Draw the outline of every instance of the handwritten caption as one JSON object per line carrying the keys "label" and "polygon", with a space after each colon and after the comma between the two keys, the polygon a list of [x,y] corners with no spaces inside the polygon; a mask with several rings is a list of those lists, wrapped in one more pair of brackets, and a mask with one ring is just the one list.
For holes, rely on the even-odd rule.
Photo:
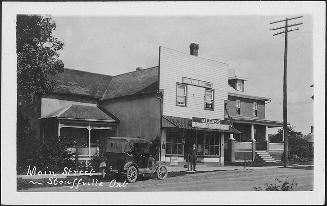
{"label": "handwritten caption", "polygon": [[[48,179],[46,182],[40,182],[36,180],[30,180],[29,183],[41,185],[45,184],[49,185],[60,186],[70,186],[71,189],[78,189],[80,185],[81,186],[88,186],[103,187],[105,186],[113,188],[122,188],[126,187],[128,183],[127,184],[126,180],[123,182],[118,182],[114,179],[109,182],[104,182],[100,181],[96,178],[92,177],[95,176],[95,172],[93,169],[89,170],[73,170],[72,168],[64,167],[63,172],[61,173],[57,173],[57,174],[53,171],[43,171],[37,170],[36,166],[32,167],[29,165],[27,173],[27,176],[41,178],[47,175]],[[84,181],[82,177],[79,176],[87,176],[92,178],[92,180],[86,181],[85,179]],[[75,178],[71,180],[66,180],[62,178],[68,178],[66,177],[71,176],[75,177]],[[107,185],[104,184],[106,183]]]}

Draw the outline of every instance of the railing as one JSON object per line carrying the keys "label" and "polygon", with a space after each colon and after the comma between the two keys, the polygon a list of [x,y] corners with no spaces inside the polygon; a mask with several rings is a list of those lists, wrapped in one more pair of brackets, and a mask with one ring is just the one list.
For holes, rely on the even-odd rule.
{"label": "railing", "polygon": [[235,151],[242,150],[252,150],[252,142],[237,142],[236,140],[235,145]]}
{"label": "railing", "polygon": [[[89,156],[89,147],[77,147],[75,148],[68,148],[66,149],[72,153],[75,153],[80,156]],[[97,153],[98,149],[98,147],[90,147],[90,156],[91,156]]]}
{"label": "railing", "polygon": [[280,151],[284,150],[284,143],[269,143],[269,150],[273,150]]}

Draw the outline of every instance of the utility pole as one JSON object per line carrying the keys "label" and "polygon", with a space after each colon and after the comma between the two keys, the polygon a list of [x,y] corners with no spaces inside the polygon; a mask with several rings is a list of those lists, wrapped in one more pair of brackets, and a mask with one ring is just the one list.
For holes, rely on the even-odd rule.
{"label": "utility pole", "polygon": [[290,21],[304,17],[302,16],[298,16],[300,17],[287,18],[277,21],[272,22],[269,24],[274,24],[282,22],[286,24],[283,26],[270,29],[271,30],[276,30],[280,31],[281,28],[282,30],[283,31],[276,33],[272,35],[275,36],[282,34],[286,34],[283,36],[285,37],[284,41],[285,45],[284,52],[284,66],[283,87],[283,129],[284,149],[284,167],[288,167],[288,162],[289,154],[288,145],[287,116],[287,60],[288,40],[288,33],[297,30],[299,30],[299,28],[289,29],[291,27],[301,25],[302,23],[289,24],[289,20]]}

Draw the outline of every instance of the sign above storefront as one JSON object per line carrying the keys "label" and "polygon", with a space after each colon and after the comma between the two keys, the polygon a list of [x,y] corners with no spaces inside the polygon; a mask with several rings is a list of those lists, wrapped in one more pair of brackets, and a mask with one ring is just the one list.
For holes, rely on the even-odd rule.
{"label": "sign above storefront", "polygon": [[221,124],[221,120],[217,119],[212,119],[202,118],[192,117],[192,127],[203,128],[212,129],[225,130],[229,130],[229,125],[223,124]]}
{"label": "sign above storefront", "polygon": [[212,88],[213,86],[214,85],[210,82],[202,81],[203,80],[198,80],[186,77],[182,77],[182,83],[183,83],[196,86],[208,88]]}

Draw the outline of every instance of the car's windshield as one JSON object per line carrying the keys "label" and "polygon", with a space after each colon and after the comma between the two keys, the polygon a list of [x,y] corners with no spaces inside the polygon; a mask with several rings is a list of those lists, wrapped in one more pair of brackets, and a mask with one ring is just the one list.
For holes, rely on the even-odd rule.
{"label": "car's windshield", "polygon": [[131,149],[132,151],[133,152],[137,154],[148,154],[149,152],[150,144],[144,143],[134,143]]}

